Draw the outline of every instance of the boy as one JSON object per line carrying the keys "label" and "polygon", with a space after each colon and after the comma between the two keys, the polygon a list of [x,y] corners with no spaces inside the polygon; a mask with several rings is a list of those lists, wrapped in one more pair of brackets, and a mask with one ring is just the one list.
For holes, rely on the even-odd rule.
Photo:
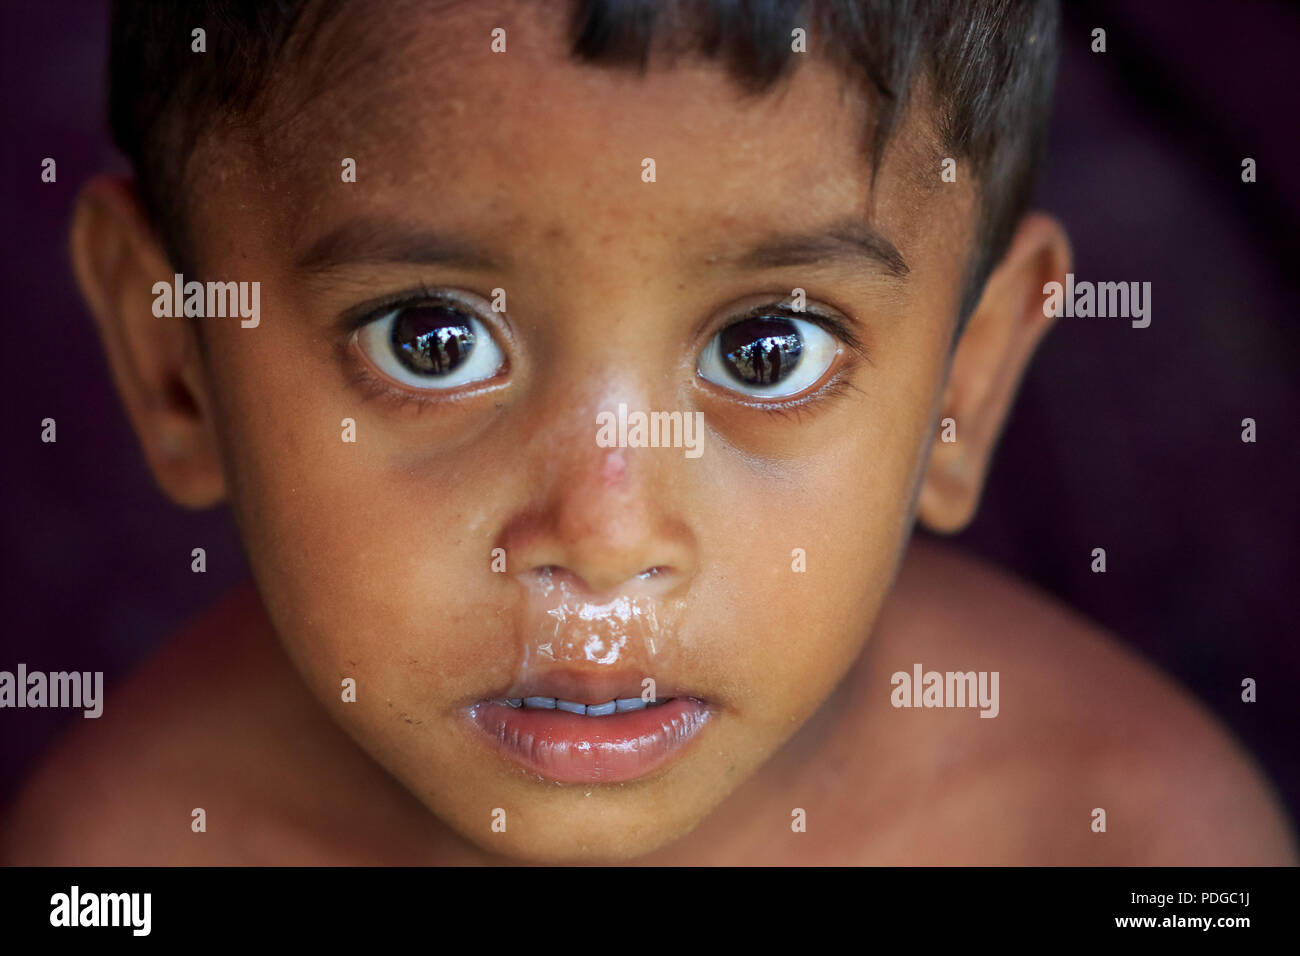
{"label": "boy", "polygon": [[959,4],[757,3],[741,17],[722,3],[616,4],[591,0],[570,9],[542,3],[202,4],[185,13],[120,3],[114,14],[112,120],[138,181],[96,180],[83,193],[72,229],[73,260],[128,412],[162,489],[187,508],[230,502],[256,579],[167,647],[51,758],[19,799],[6,830],[6,861],[65,863],[461,863],[490,861],[700,863],[1289,863],[1296,852],[1285,820],[1252,762],[1192,701],[1110,639],[1019,583],[910,534],[915,522],[948,533],[967,524],[1020,375],[1046,328],[1043,288],[1071,270],[1061,226],[1025,209],[1050,99],[1057,22],[1052,4],[979,0]]}

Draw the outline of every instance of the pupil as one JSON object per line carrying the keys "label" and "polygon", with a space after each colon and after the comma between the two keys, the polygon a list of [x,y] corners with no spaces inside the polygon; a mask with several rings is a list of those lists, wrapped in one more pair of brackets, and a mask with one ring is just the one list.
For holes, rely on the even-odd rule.
{"label": "pupil", "polygon": [[775,384],[791,373],[799,362],[803,348],[802,338],[793,322],[779,317],[762,317],[743,320],[724,329],[720,336],[721,350],[728,373],[744,385],[764,385]]}
{"label": "pupil", "polygon": [[394,321],[391,336],[394,350],[402,362],[413,372],[426,375],[445,375],[457,368],[467,359],[475,344],[475,336],[463,315],[450,308],[432,305],[403,308]]}

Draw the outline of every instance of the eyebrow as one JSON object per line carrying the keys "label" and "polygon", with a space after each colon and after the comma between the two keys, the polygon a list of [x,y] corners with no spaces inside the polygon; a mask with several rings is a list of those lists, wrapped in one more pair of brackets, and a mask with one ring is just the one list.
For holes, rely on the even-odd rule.
{"label": "eyebrow", "polygon": [[711,264],[723,263],[734,268],[756,270],[832,262],[859,265],[864,259],[894,278],[905,278],[911,271],[896,246],[865,219],[852,217],[839,220],[824,229],[811,232],[778,234],[764,239],[740,255],[721,255],[708,257]]}
{"label": "eyebrow", "polygon": [[416,225],[363,218],[348,221],[319,238],[299,256],[296,265],[299,270],[307,272],[325,272],[343,265],[400,263],[457,267],[477,271],[504,271],[509,263],[484,247],[463,237]]}
{"label": "eyebrow", "polygon": [[[318,239],[296,260],[299,271],[320,273],[348,264],[399,264],[440,265],[484,272],[505,271],[509,262],[467,238],[416,225],[363,218],[347,221]],[[865,219],[852,217],[838,220],[825,229],[804,233],[785,233],[768,236],[740,254],[720,253],[706,257],[706,263],[745,270],[757,270],[825,263],[860,264],[864,259],[894,278],[905,278],[911,271],[895,246]]]}

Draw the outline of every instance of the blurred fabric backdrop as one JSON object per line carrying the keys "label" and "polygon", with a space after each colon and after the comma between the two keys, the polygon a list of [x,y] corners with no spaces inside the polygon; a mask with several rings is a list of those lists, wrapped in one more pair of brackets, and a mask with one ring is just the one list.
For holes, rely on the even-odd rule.
{"label": "blurred fabric backdrop", "polygon": [[[1061,218],[1071,235],[1079,278],[1152,282],[1152,323],[1144,330],[1115,319],[1061,319],[1031,369],[999,449],[981,513],[959,542],[1019,574],[1105,626],[1195,693],[1257,756],[1296,816],[1300,808],[1300,667],[1294,606],[1300,585],[1300,454],[1300,330],[1296,318],[1300,207],[1300,98],[1292,76],[1300,32],[1300,9],[1290,3],[1157,0],[1123,3],[1067,1],[1057,105],[1040,204]],[[0,669],[102,670],[109,690],[165,638],[248,574],[227,512],[192,514],[173,508],[154,487],[110,382],[96,335],[74,287],[66,250],[66,229],[77,188],[96,171],[125,168],[106,134],[106,1],[5,2],[0,30],[3,107],[3,288],[9,316],[1,356],[3,391]],[[0,803],[79,712],[8,709],[0,713]],[[207,548],[207,574],[190,573],[190,549]],[[40,163],[47,156],[57,159],[57,184],[40,182]],[[1093,547],[1107,548],[1107,574],[1089,572]],[[57,419],[58,443],[42,444],[39,422]],[[1258,703],[1240,702],[1244,677],[1258,680]],[[1090,32],[1105,27],[1108,52],[1090,53]],[[1258,421],[1258,443],[1239,440],[1244,417]],[[1258,182],[1241,182],[1242,158],[1257,160]]]}

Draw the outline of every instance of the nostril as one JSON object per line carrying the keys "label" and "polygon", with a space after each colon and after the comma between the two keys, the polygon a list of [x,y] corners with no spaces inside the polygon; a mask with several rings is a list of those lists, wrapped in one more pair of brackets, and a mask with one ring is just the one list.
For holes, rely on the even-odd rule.
{"label": "nostril", "polygon": [[528,574],[534,588],[544,595],[548,595],[560,587],[568,589],[585,589],[585,582],[572,572],[560,565],[544,565],[531,570]]}
{"label": "nostril", "polygon": [[590,580],[562,565],[538,565],[526,573],[524,579],[529,588],[541,595],[548,596],[556,592],[590,595],[599,595],[610,589],[616,589],[620,583],[626,584],[634,581],[640,584],[651,582],[648,586],[659,588],[671,581],[675,573],[672,565],[656,565],[648,567],[630,577],[610,575],[608,579],[598,576]]}
{"label": "nostril", "polygon": [[677,592],[685,581],[678,566],[668,564],[649,566],[629,580],[627,586],[630,593],[637,593],[646,597],[665,598]]}

